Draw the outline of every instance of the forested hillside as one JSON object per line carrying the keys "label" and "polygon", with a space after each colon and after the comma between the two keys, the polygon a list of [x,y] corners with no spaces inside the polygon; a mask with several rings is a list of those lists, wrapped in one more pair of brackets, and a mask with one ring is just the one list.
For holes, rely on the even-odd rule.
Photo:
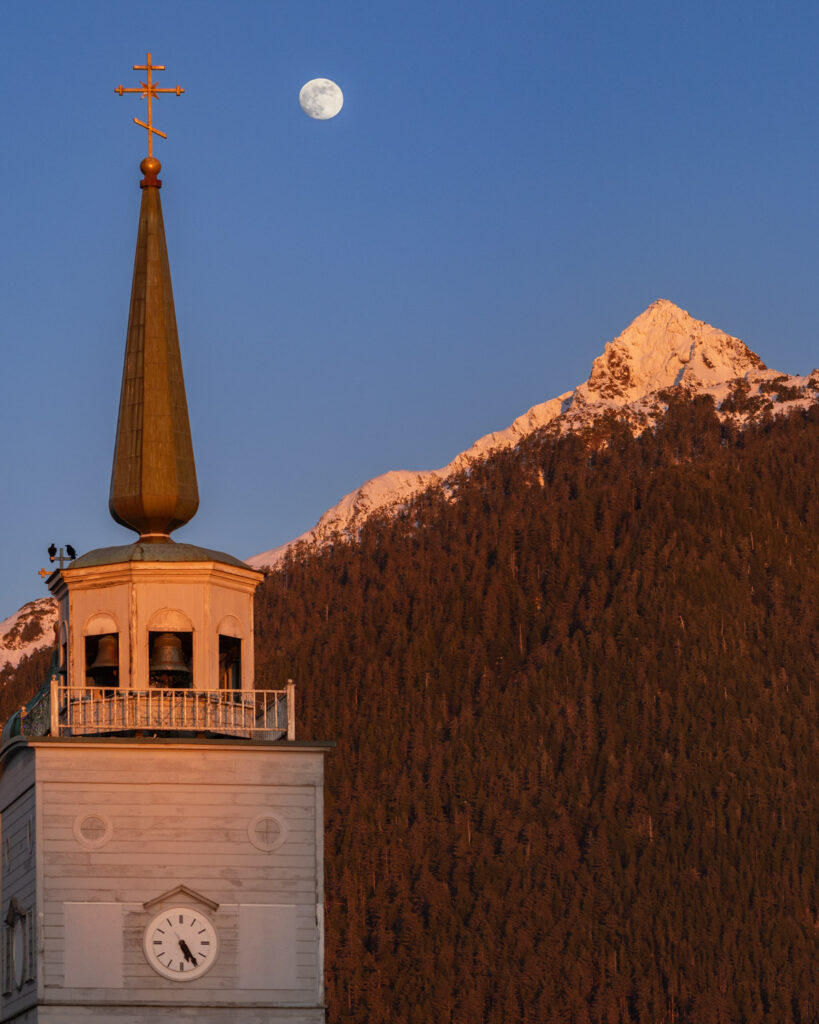
{"label": "forested hillside", "polygon": [[329,1020],[418,1024],[638,1022],[815,1022],[817,1018],[817,820],[819,600],[819,407],[739,430],[719,422],[708,399],[674,401],[659,428],[636,439],[613,419],[582,436],[539,433],[414,501],[399,518],[369,521],[357,542],[313,553],[298,548],[260,587],[257,611],[259,685],[297,680],[301,736],[339,742],[328,762],[327,911]]}
{"label": "forested hillside", "polygon": [[0,669],[0,730],[7,719],[32,697],[37,690],[49,677],[48,669],[53,653],[53,648],[46,647],[22,659],[18,666],[8,665]]}

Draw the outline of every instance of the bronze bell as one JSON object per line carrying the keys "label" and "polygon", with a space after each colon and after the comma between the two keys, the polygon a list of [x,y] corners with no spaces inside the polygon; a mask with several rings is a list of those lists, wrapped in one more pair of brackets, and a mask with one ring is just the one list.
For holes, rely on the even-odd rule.
{"label": "bronze bell", "polygon": [[154,637],[149,666],[150,673],[166,673],[170,672],[190,674],[190,670],[185,661],[182,649],[182,639],[174,633],[160,633]]}
{"label": "bronze bell", "polygon": [[99,636],[97,654],[95,660],[87,669],[92,675],[103,670],[114,669],[118,669],[119,664],[118,653],[118,637],[115,633]]}

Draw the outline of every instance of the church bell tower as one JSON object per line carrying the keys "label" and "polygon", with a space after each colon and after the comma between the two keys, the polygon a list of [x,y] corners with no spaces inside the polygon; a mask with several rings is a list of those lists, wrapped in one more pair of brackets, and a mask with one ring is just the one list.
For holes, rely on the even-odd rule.
{"label": "church bell tower", "polygon": [[147,122],[133,119],[148,131],[148,157],[141,162],[141,200],[109,503],[112,518],[138,536],[128,544],[89,551],[50,575],[47,585],[59,604],[58,637],[50,677],[30,703],[5,724],[0,752],[1,962],[0,1020],[32,1024],[84,1022],[195,1022],[199,1024],[318,1024],[325,1019],[323,979],[323,761],[330,744],[297,741],[293,683],[279,690],[256,688],[253,657],[253,597],[263,575],[229,554],[173,540],[171,534],[195,515],[199,500],[160,196],[160,162],[153,155],[152,99],[160,92],[181,94],[184,89],[159,89],[149,53],[140,89],[118,86],[116,93],[139,92],[148,102]]}

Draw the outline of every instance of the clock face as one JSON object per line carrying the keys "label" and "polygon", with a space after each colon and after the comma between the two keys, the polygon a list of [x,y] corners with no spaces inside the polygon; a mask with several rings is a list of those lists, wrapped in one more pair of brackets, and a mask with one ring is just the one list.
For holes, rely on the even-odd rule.
{"label": "clock face", "polygon": [[218,951],[217,933],[212,923],[202,912],[185,907],[175,907],[158,913],[146,928],[143,941],[145,956],[152,968],[161,975],[175,981],[188,981],[202,976],[215,961]]}

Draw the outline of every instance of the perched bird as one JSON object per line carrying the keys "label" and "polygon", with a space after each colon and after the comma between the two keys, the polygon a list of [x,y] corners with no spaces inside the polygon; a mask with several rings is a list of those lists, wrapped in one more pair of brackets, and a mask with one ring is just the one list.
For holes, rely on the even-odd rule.
{"label": "perched bird", "polygon": [[76,558],[76,552],[73,546],[69,544],[70,545],[66,545],[66,550],[68,557],[72,560]]}
{"label": "perched bird", "polygon": [[57,551],[56,545],[53,542],[48,548],[48,552],[51,562],[53,562],[55,558]]}

